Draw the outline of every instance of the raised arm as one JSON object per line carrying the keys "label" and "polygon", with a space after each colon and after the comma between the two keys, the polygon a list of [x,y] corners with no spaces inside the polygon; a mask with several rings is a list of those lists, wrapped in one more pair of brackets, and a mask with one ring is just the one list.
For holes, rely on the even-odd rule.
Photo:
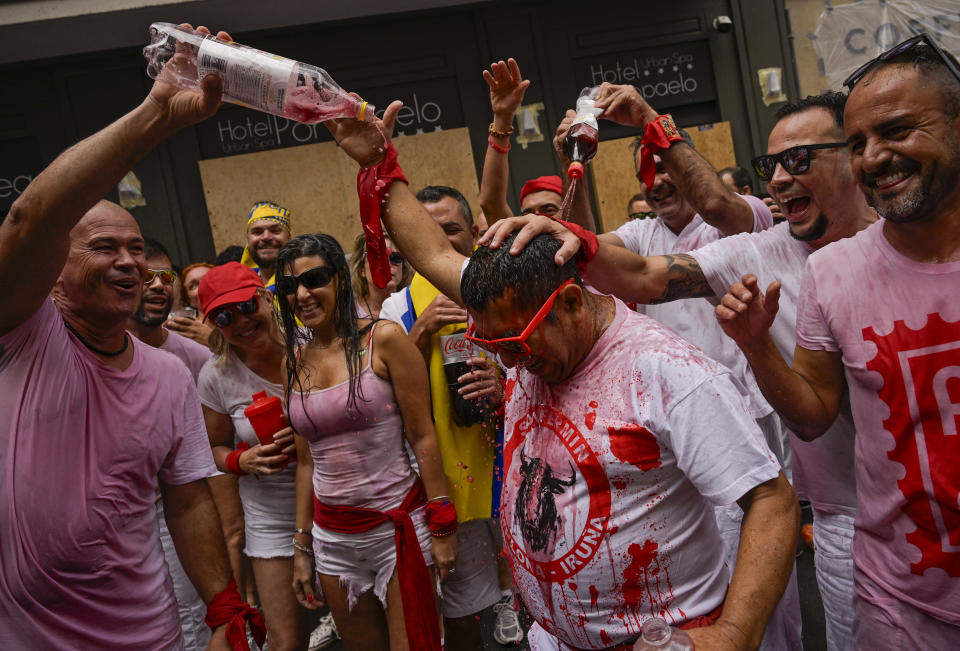
{"label": "raised arm", "polygon": [[[667,149],[658,152],[670,177],[682,193],[693,205],[704,221],[728,235],[753,230],[755,219],[751,206],[742,198],[727,188],[719,178],[712,166],[691,147],[683,142],[677,142]],[[615,85],[603,83],[597,93],[596,106],[604,109],[602,117],[624,125],[634,126],[642,130],[658,116],[633,85]]]}
{"label": "raised arm", "polygon": [[[395,182],[389,188],[386,205],[382,217],[393,241],[412,266],[444,294],[462,306],[460,283],[460,273],[465,257],[453,249],[442,230],[403,182]],[[373,124],[353,119],[339,119],[323,123],[331,132],[343,151],[363,167],[377,165],[383,161],[385,148],[390,144],[389,135],[392,131],[402,103],[397,100],[388,106],[382,119]]]}
{"label": "raised arm", "polygon": [[788,366],[768,332],[778,312],[780,285],[777,281],[769,286],[765,295],[758,289],[756,276],[748,274],[738,283],[733,284],[716,309],[717,318],[722,328],[740,347],[752,369],[762,393],[782,418],[788,428],[804,440],[812,440],[823,434],[836,419],[846,385],[841,354],[837,352],[809,350],[797,345],[794,356],[793,367]]}
{"label": "raised arm", "polygon": [[[202,91],[179,89],[158,79],[147,98],[135,109],[97,133],[81,141],[57,157],[28,187],[11,208],[0,230],[0,333],[7,332],[21,323],[36,311],[51,291],[67,258],[70,231],[85,213],[108,193],[138,161],[165,139],[183,127],[203,120],[215,113],[219,104],[222,85],[218,76],[204,78]],[[230,40],[226,32],[220,32],[217,37]],[[201,26],[198,31],[210,32]]]}
{"label": "raised arm", "polygon": [[490,99],[493,116],[492,127],[485,158],[480,188],[480,204],[489,224],[513,214],[507,200],[509,169],[508,154],[505,150],[509,149],[515,114],[531,81],[522,79],[517,62],[511,57],[507,62],[501,61],[491,64],[490,71],[483,70],[483,76],[490,89]]}

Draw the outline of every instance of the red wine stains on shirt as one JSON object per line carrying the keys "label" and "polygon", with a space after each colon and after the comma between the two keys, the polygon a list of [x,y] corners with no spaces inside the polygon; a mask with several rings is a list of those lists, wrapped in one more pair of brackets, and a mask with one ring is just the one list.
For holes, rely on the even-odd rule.
{"label": "red wine stains on shirt", "polygon": [[637,424],[630,424],[619,428],[613,427],[608,427],[611,453],[622,461],[633,465],[644,471],[652,470],[661,466],[660,449],[656,439],[647,429]]}

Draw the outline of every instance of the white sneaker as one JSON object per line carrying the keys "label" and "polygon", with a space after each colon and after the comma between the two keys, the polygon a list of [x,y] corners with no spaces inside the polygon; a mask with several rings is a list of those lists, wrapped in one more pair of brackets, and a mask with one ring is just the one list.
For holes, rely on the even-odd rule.
{"label": "white sneaker", "polygon": [[321,618],[317,627],[311,633],[309,641],[308,651],[317,651],[328,647],[334,643],[339,638],[332,614],[328,614]]}
{"label": "white sneaker", "polygon": [[513,599],[509,596],[505,596],[493,606],[496,617],[495,626],[493,636],[497,643],[501,645],[512,645],[521,642],[524,638],[524,633],[519,621],[519,617],[512,604]]}

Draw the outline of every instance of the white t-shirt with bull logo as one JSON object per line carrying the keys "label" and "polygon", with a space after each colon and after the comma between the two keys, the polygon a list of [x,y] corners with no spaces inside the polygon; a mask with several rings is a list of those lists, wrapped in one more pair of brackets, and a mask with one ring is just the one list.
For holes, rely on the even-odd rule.
{"label": "white t-shirt with bull logo", "polygon": [[758,484],[776,477],[779,470],[745,404],[742,387],[728,370],[667,329],[616,300],[616,318],[569,379],[551,386],[521,368],[508,373],[504,460],[505,474],[501,516],[506,551],[516,586],[532,615],[545,629],[572,647],[601,649],[638,636],[645,620],[656,615],[676,624],[714,611],[723,601],[729,581],[722,542],[716,527],[713,506],[732,503]]}

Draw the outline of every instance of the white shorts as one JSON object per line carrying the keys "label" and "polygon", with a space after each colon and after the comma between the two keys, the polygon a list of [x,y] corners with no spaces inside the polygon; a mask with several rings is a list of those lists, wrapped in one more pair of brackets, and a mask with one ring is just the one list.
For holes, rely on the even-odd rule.
{"label": "white shorts", "polygon": [[[312,529],[315,566],[318,573],[339,577],[340,583],[347,588],[348,608],[352,609],[361,595],[372,589],[385,609],[387,587],[396,567],[395,529],[391,521],[365,532],[357,534],[342,533],[323,529],[314,524]],[[424,516],[424,510],[421,506],[410,514],[415,527],[423,556],[428,566],[434,565],[431,554],[432,538]]]}

